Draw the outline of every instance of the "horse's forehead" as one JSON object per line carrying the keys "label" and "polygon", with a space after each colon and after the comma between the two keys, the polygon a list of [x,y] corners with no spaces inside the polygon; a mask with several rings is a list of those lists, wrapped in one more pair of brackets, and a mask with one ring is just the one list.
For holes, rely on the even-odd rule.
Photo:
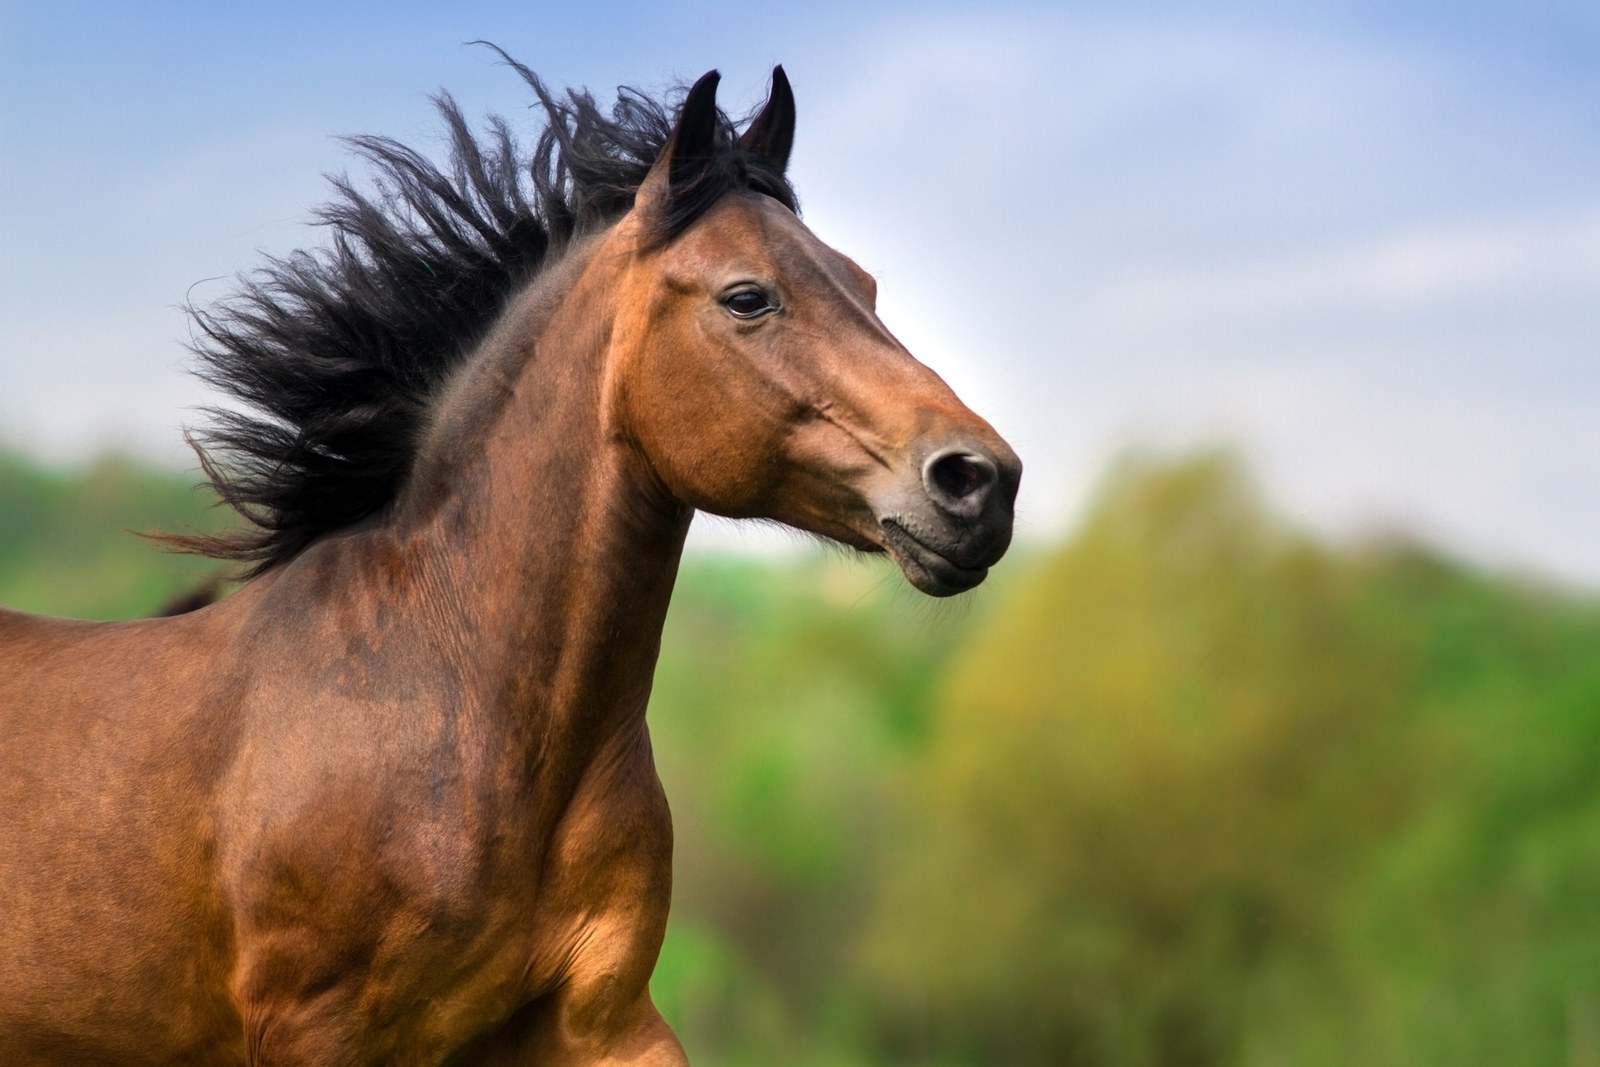
{"label": "horse's forehead", "polygon": [[839,282],[854,279],[861,271],[848,257],[817,238],[799,218],[772,198],[756,194],[729,194],[716,203],[693,230],[693,239],[684,247],[700,265],[715,266],[731,262],[764,270],[791,282]]}

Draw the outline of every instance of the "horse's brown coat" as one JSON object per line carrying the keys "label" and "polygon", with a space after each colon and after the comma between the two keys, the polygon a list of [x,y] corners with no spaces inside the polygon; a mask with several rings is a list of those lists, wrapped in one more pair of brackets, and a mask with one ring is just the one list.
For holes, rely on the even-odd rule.
{"label": "horse's brown coat", "polygon": [[[693,509],[770,518],[897,558],[918,585],[943,594],[975,582],[1005,548],[1020,465],[1000,438],[898,344],[875,317],[872,280],[770,199],[730,193],[664,248],[642,237],[665,192],[671,142],[625,219],[577,248],[518,297],[442,399],[406,490],[386,515],[324,539],[212,606],[172,618],[98,625],[0,611],[0,1059],[4,1064],[683,1064],[683,1053],[647,995],[670,901],[671,824],[651,755],[644,711],[678,561]],[[995,503],[940,496],[925,467],[939,450],[960,449]],[[748,281],[776,295],[780,311],[743,321],[721,303],[730,286]]]}

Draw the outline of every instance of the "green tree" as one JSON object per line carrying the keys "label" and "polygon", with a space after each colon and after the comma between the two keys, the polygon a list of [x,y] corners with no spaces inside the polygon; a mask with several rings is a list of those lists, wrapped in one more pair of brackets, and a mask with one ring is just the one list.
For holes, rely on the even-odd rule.
{"label": "green tree", "polygon": [[1259,1012],[1283,1014],[1327,991],[1307,987],[1330,969],[1298,964],[1328,955],[1341,896],[1416,793],[1418,756],[1403,728],[1411,665],[1400,649],[1359,625],[1361,583],[1348,565],[1269,519],[1238,463],[1214,452],[1166,467],[1135,457],[1114,471],[1076,538],[1035,573],[977,634],[941,697],[931,746],[915,777],[903,844],[885,875],[877,929],[865,952],[901,1056],[915,1059],[954,1054],[976,1063],[1207,1064],[1238,1061],[1253,1038],[1243,1020]]}
{"label": "green tree", "polygon": [[895,807],[896,772],[925,738],[930,695],[972,617],[971,605],[935,605],[906,590],[889,566],[817,554],[771,562],[693,557],[683,567],[663,643],[650,714],[658,766],[673,807],[676,843],[673,923],[652,990],[694,1056],[716,1063],[811,1063],[822,1051],[852,1044],[861,1021],[859,988],[841,973],[860,934],[886,814]]}
{"label": "green tree", "polygon": [[212,494],[195,489],[196,478],[108,456],[80,469],[45,468],[14,453],[0,452],[0,604],[17,609],[88,618],[126,618],[154,613],[170,598],[224,569],[217,562],[169,553],[136,534],[192,528],[215,529],[227,516],[210,509]]}

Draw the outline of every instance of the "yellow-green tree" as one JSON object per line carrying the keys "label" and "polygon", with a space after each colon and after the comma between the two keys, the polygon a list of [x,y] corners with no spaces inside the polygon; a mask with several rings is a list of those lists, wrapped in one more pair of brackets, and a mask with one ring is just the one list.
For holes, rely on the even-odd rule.
{"label": "yellow-green tree", "polygon": [[[1245,1060],[1249,1041],[1273,1041],[1272,1027],[1240,1025],[1246,1015],[1298,1016],[1332,969],[1300,964],[1328,953],[1340,894],[1416,788],[1418,759],[1400,726],[1411,683],[1404,651],[1359,623],[1362,583],[1352,567],[1269,519],[1240,465],[1217,452],[1165,467],[1132,457],[1113,473],[1079,534],[990,617],[949,681],[909,797],[903,844],[886,868],[876,929],[863,950],[904,1056],[959,1054],[973,1063],[1207,1064]],[[1295,1041],[1317,1041],[1302,1025]]]}

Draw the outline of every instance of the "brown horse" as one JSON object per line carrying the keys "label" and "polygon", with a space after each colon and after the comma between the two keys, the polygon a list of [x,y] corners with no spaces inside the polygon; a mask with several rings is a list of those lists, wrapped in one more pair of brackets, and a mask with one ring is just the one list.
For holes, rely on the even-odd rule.
{"label": "brown horse", "polygon": [[668,913],[672,832],[644,721],[653,663],[692,512],[772,519],[894,560],[917,589],[944,596],[975,586],[1007,547],[1021,466],[1007,445],[894,339],[874,313],[874,280],[800,224],[784,173],[793,135],[794,101],[780,67],[764,110],[741,132],[715,107],[715,72],[696,83],[675,112],[626,89],[608,118],[582,92],[555,99],[522,67],[549,119],[529,160],[500,122],[485,149],[443,97],[455,158],[445,171],[386,139],[356,141],[380,171],[376,195],[339,184],[329,250],[275,262],[227,306],[199,317],[206,375],[256,411],[217,414],[206,469],[253,526],[202,548],[256,564],[254,579],[221,602],[170,618],[96,624],[0,613],[0,1064],[683,1064],[684,1054],[647,994]]}

